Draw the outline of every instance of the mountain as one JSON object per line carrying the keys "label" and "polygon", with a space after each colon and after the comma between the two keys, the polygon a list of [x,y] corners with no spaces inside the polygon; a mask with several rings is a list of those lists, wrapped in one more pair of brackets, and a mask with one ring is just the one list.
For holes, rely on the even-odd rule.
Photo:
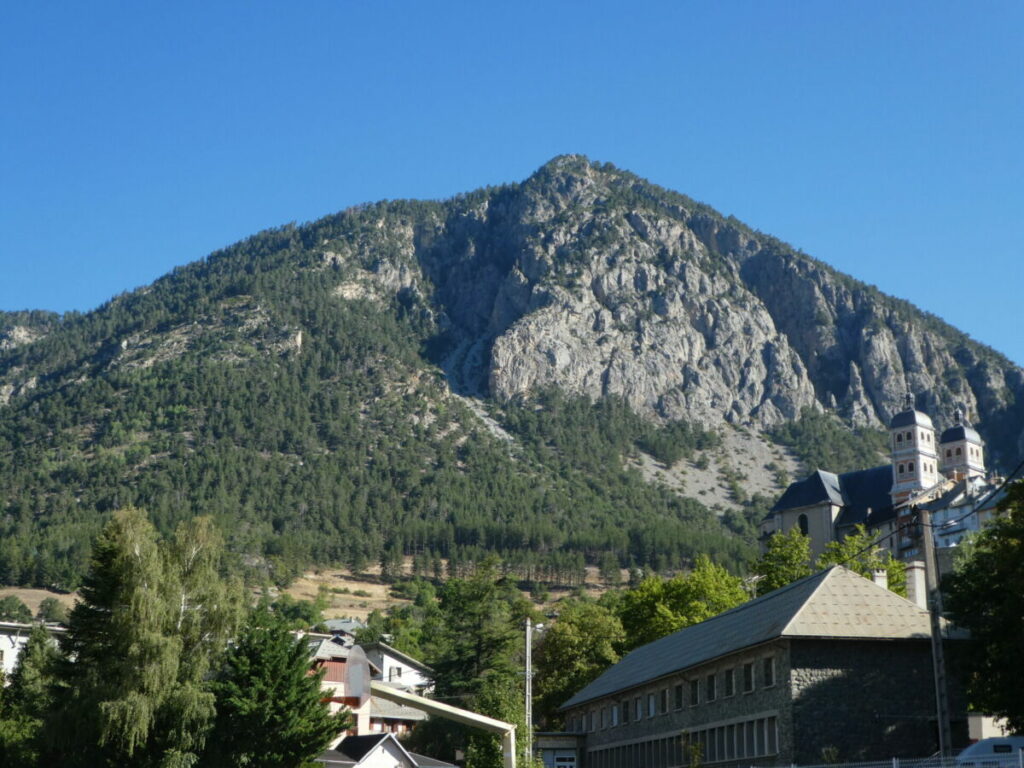
{"label": "mountain", "polygon": [[[394,201],[356,207],[310,224],[268,230],[84,314],[4,313],[0,320],[0,582],[70,587],[81,578],[91,537],[109,510],[129,504],[147,508],[163,530],[196,513],[214,514],[243,562],[282,581],[309,563],[392,564],[404,553],[417,555],[423,568],[443,557],[466,563],[495,550],[523,577],[577,581],[582,562],[676,568],[704,550],[731,564],[750,556],[752,527],[766,500],[743,492],[744,473],[728,461],[738,440],[781,458],[769,439],[781,425],[824,419],[831,427],[826,460],[865,463],[877,460],[878,432],[911,390],[941,429],[959,403],[973,416],[994,461],[1007,465],[1024,452],[1024,371],[954,328],[692,200],[605,164],[567,155],[549,162],[523,183],[481,190],[444,201]],[[697,492],[710,456],[733,496],[730,510],[710,510]]]}

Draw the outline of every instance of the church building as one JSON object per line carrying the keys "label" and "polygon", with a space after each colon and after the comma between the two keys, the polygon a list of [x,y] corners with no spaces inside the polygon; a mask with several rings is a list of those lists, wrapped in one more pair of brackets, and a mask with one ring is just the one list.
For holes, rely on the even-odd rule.
{"label": "church building", "polygon": [[[977,431],[967,424],[961,410],[956,411],[953,425],[938,436],[930,416],[914,407],[913,396],[908,394],[906,408],[892,418],[889,426],[891,459],[889,463],[877,467],[840,474],[819,470],[789,486],[762,522],[760,528],[762,547],[772,534],[797,527],[810,538],[812,557],[817,558],[830,541],[841,540],[858,524],[879,535],[889,534],[883,542],[895,558],[916,560],[920,553],[910,525],[913,507],[928,504],[937,515],[951,509],[959,510],[958,515],[944,515],[960,530],[980,525],[979,515],[971,506],[984,500],[986,509],[992,505],[983,497],[994,489],[986,479],[983,442]],[[936,541],[939,546],[954,545],[960,540],[941,535],[949,532],[936,527]]]}

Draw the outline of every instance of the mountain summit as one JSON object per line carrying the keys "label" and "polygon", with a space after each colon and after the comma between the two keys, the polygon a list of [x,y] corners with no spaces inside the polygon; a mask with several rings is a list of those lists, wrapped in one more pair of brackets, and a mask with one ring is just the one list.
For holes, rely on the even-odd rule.
{"label": "mountain summit", "polygon": [[541,568],[577,572],[582,561],[679,567],[701,550],[740,560],[749,552],[750,520],[718,518],[694,497],[699,470],[670,490],[623,465],[657,452],[665,467],[714,443],[711,433],[728,424],[751,439],[810,413],[834,413],[851,429],[885,425],[911,391],[942,429],[959,407],[971,416],[995,463],[1007,466],[1024,452],[1024,370],[943,322],[693,200],[579,155],[550,161],[524,182],[467,193],[446,201],[395,201],[359,206],[306,225],[267,230],[84,314],[0,313],[0,582],[74,585],[84,567],[89,538],[110,510],[131,504],[147,508],[162,529],[199,512],[217,516],[236,551],[283,578],[311,562],[393,562],[404,554],[471,558],[496,550],[531,574]]}

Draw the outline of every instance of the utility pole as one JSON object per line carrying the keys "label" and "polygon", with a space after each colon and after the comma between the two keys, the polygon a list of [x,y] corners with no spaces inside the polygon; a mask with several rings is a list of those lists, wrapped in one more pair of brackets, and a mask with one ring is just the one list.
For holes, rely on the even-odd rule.
{"label": "utility pole", "polygon": [[918,520],[920,525],[925,566],[925,573],[931,629],[931,641],[940,755],[945,758],[952,756],[947,682],[941,622],[942,603],[937,562],[931,525],[930,511],[923,507],[918,507]]}
{"label": "utility pole", "polygon": [[526,645],[525,652],[525,730],[526,764],[530,765],[532,761],[533,737],[532,675],[532,622],[528,616],[526,620],[525,641]]}

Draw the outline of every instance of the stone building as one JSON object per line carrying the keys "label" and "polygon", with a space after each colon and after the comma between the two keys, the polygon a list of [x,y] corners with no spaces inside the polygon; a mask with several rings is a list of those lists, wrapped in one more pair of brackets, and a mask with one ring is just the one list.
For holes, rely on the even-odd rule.
{"label": "stone building", "polygon": [[[891,457],[889,463],[869,469],[837,474],[819,469],[806,478],[793,483],[787,488],[760,525],[761,542],[764,547],[771,535],[797,527],[809,537],[813,558],[819,556],[830,541],[840,540],[858,524],[884,538],[883,544],[896,559],[917,560],[921,556],[913,525],[914,507],[929,503],[933,516],[958,526],[958,530],[977,530],[984,516],[975,507],[984,505],[997,484],[986,479],[983,442],[979,434],[967,423],[959,409],[954,416],[954,425],[937,436],[931,417],[914,407],[912,396],[908,395],[907,407],[892,418],[889,431]],[[955,546],[960,537],[942,536],[937,526],[934,530],[936,547]]]}
{"label": "stone building", "polygon": [[[913,603],[837,565],[710,619],[634,650],[563,705],[568,732],[580,734],[582,768],[669,768],[689,765],[696,749],[702,764],[728,766],[821,764],[825,753],[846,761],[928,756],[938,749],[928,613]],[[966,718],[961,694],[951,690],[956,738],[966,740]]]}

